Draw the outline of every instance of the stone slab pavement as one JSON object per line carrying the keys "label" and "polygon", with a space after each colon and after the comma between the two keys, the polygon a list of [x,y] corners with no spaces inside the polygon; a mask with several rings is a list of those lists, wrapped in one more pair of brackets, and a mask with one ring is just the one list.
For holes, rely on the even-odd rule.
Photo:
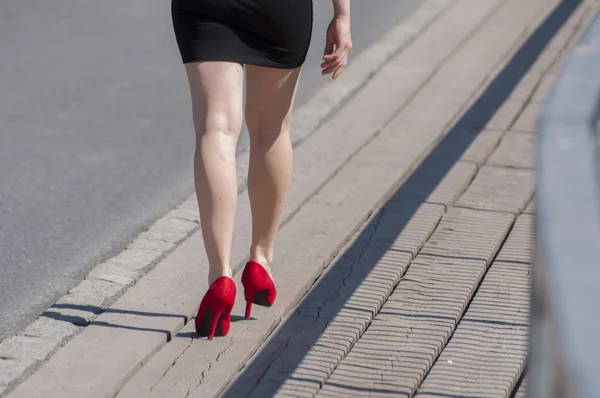
{"label": "stone slab pavement", "polygon": [[[341,110],[298,147],[295,179],[279,241],[275,278],[280,295],[273,308],[255,308],[252,320],[242,319],[243,295],[238,294],[230,336],[209,341],[195,337],[191,320],[205,287],[198,262],[206,263],[200,250],[201,232],[195,232],[30,376],[9,392],[8,397],[174,397],[451,396],[504,397],[525,393],[529,316],[529,294],[535,173],[535,121],[557,72],[600,4],[592,0],[455,0],[422,32],[375,75]],[[234,240],[238,264],[244,263],[249,234],[248,200],[242,201]],[[2,358],[16,354],[0,351]]]}

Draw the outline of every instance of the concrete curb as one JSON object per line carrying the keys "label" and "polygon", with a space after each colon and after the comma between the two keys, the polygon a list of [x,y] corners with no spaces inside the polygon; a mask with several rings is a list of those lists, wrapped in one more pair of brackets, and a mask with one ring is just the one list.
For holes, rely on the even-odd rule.
{"label": "concrete curb", "polygon": [[[32,373],[132,286],[199,229],[198,211],[195,196],[191,196],[181,205],[168,213],[135,239],[124,251],[92,270],[80,284],[71,290],[24,330],[15,336],[7,338],[0,343],[0,396],[4,397],[20,382]],[[344,76],[335,83],[327,85],[306,104],[295,112],[294,133],[294,147],[302,144],[305,140],[342,107],[349,98],[369,81],[371,77],[436,19],[455,0],[428,0],[412,16],[405,20],[366,50],[354,61]],[[240,195],[245,191],[248,160],[248,151],[238,154],[238,186]]]}

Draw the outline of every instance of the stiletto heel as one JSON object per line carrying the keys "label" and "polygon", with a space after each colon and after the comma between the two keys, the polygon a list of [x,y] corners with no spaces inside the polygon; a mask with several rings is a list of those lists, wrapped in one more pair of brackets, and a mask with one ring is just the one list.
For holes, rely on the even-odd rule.
{"label": "stiletto heel", "polygon": [[222,311],[217,311],[212,317],[210,321],[210,325],[208,333],[208,340],[210,340],[214,337],[217,327],[218,322],[221,316],[223,311],[221,310]]}
{"label": "stiletto heel", "polygon": [[245,318],[248,319],[250,318],[251,314],[252,304],[252,300],[246,302]]}
{"label": "stiletto heel", "polygon": [[212,339],[215,335],[220,336],[225,336],[229,333],[231,313],[235,301],[236,291],[235,284],[231,278],[224,276],[218,279],[212,284],[202,300],[195,319],[195,328],[198,335]]}
{"label": "stiletto heel", "polygon": [[275,301],[277,292],[274,283],[272,279],[262,265],[254,261],[250,261],[246,265],[242,275],[242,283],[244,287],[244,292],[246,304],[245,318],[250,318],[251,311],[253,303],[262,306],[271,307]]}

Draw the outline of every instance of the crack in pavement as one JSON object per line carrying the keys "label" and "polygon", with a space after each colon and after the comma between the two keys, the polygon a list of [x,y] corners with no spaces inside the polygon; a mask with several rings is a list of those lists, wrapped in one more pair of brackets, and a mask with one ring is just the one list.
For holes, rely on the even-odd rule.
{"label": "crack in pavement", "polygon": [[[207,374],[209,373],[213,366],[213,363],[209,361],[207,369],[201,372],[199,381],[194,386],[187,389],[185,397],[187,397],[194,391],[201,386],[205,379]],[[233,338],[217,355],[214,362],[219,362],[221,356],[228,350],[232,347],[234,343]],[[194,342],[192,338],[192,342],[190,345]]]}
{"label": "crack in pavement", "polygon": [[215,360],[217,362],[219,362],[220,357],[230,348],[234,345],[233,339],[224,349],[219,352]]}
{"label": "crack in pavement", "polygon": [[151,391],[155,388],[157,384],[161,382],[167,374],[176,364],[179,360],[191,346],[193,342],[193,338],[190,338],[188,344],[180,354],[173,360],[171,364],[162,374],[154,384],[150,387],[149,391]]}
{"label": "crack in pavement", "polygon": [[246,398],[250,396],[252,393],[258,386],[262,380],[266,375],[270,369],[273,362],[275,362],[285,351],[288,347],[291,342],[294,338],[295,337],[290,337],[290,338],[286,340],[284,345],[280,351],[267,365],[262,373],[257,379],[255,385],[251,388],[249,390],[245,396]]}

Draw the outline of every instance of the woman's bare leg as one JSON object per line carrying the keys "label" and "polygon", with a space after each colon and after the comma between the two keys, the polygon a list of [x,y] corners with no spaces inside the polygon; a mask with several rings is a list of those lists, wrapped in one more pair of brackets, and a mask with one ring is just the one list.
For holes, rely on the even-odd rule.
{"label": "woman's bare leg", "polygon": [[246,72],[247,85],[246,100],[246,121],[250,135],[250,161],[248,181],[248,190],[251,204],[252,218],[252,234],[251,259],[263,265],[270,275],[275,237],[279,227],[292,175],[293,157],[290,133],[293,103],[301,68],[291,70],[277,69],[247,65]]}
{"label": "woman's bare leg", "polygon": [[237,201],[236,154],[236,146],[243,120],[243,68],[240,64],[224,62],[204,62],[186,64],[192,99],[194,125],[196,134],[196,146],[194,162],[196,192],[199,205],[204,244],[209,263],[209,285],[221,276],[232,276],[230,261],[234,218]]}

